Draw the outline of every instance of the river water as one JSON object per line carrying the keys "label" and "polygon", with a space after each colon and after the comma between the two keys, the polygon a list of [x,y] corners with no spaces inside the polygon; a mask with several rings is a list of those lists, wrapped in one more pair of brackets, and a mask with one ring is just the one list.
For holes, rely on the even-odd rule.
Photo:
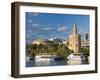
{"label": "river water", "polygon": [[70,65],[76,65],[87,64],[87,62],[82,60],[83,61],[70,61],[62,60],[54,61],[56,60],[48,61],[41,61],[29,60],[30,61],[26,61],[26,67],[36,67],[49,66],[57,66]]}

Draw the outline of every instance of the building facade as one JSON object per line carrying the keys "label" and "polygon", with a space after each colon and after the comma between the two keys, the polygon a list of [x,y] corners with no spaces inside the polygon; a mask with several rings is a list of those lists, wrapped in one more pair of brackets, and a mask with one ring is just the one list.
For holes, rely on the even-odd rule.
{"label": "building facade", "polygon": [[45,44],[45,41],[41,39],[36,39],[38,40],[34,40],[32,44],[34,45],[35,44],[40,45],[41,44]]}
{"label": "building facade", "polygon": [[79,53],[79,51],[81,47],[81,36],[78,34],[76,24],[74,24],[72,32],[69,36],[69,49],[70,49],[75,53]]}

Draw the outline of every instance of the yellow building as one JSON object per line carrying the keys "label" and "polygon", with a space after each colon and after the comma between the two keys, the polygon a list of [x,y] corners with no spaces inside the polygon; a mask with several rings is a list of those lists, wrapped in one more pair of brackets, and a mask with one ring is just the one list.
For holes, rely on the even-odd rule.
{"label": "yellow building", "polygon": [[73,50],[75,54],[76,53],[79,53],[79,49],[81,48],[81,39],[79,33],[78,35],[76,24],[74,24],[72,32],[69,36],[69,49]]}
{"label": "yellow building", "polygon": [[36,39],[38,40],[34,40],[32,44],[38,44],[36,45],[45,44],[45,41],[41,39]]}

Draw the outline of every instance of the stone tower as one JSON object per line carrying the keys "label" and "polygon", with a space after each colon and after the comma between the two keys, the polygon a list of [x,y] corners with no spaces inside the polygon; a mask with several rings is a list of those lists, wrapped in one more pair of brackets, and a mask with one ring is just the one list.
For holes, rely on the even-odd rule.
{"label": "stone tower", "polygon": [[79,33],[78,35],[76,24],[74,24],[72,32],[69,36],[69,49],[73,50],[75,54],[76,53],[79,53],[79,50],[81,46],[81,39]]}

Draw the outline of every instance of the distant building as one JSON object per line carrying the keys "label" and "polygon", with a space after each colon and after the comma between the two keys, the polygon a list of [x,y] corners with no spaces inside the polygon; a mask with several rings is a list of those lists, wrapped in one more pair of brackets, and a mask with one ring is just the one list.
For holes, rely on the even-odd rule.
{"label": "distant building", "polygon": [[38,44],[36,45],[45,44],[45,41],[41,39],[36,39],[38,40],[34,40],[32,44]]}
{"label": "distant building", "polygon": [[89,41],[81,41],[81,48],[89,48]]}
{"label": "distant building", "polygon": [[89,33],[85,33],[84,41],[83,39],[81,42],[81,48],[89,48]]}
{"label": "distant building", "polygon": [[61,44],[62,42],[60,39],[52,38],[48,39],[40,39],[34,40],[32,44],[35,44],[40,45],[41,44],[46,45],[57,44]]}
{"label": "distant building", "polygon": [[68,46],[69,41],[67,40],[63,40],[62,42],[63,44]]}
{"label": "distant building", "polygon": [[62,42],[62,40],[60,39],[55,38],[51,38],[47,40],[50,41],[51,41],[55,44],[61,44]]}
{"label": "distant building", "polygon": [[81,48],[81,38],[79,34],[77,33],[77,29],[76,24],[74,24],[72,32],[69,36],[69,49],[70,49],[74,51],[74,53],[79,53],[79,49]]}
{"label": "distant building", "polygon": [[67,40],[65,40],[61,43],[66,44],[67,44]]}
{"label": "distant building", "polygon": [[88,41],[89,39],[89,34],[87,33],[85,33],[85,40]]}

